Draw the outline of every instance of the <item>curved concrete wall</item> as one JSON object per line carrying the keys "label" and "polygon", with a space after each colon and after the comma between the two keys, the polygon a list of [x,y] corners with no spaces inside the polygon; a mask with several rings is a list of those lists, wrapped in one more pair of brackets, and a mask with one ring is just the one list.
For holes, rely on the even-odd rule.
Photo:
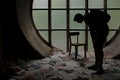
{"label": "curved concrete wall", "polygon": [[120,55],[120,31],[119,33],[116,37],[109,45],[104,48],[104,50],[105,56],[109,56],[107,57],[112,58],[118,55]]}
{"label": "curved concrete wall", "polygon": [[18,20],[22,30],[26,38],[33,47],[34,48],[41,54],[44,56],[48,56],[48,55],[52,54],[52,48],[45,43],[40,37],[36,31],[34,25],[32,21],[31,14],[31,1],[33,0],[16,0],[16,8]]}

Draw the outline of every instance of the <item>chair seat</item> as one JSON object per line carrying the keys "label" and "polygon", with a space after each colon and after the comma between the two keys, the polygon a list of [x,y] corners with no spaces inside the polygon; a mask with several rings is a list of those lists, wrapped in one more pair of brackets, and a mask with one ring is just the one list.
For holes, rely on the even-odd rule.
{"label": "chair seat", "polygon": [[82,46],[86,44],[84,43],[73,43],[70,45],[75,46]]}

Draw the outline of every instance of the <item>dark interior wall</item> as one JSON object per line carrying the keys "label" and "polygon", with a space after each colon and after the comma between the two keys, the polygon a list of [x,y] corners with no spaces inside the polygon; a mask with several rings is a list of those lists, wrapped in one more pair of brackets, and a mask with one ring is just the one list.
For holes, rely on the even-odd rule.
{"label": "dark interior wall", "polygon": [[2,61],[2,24],[0,24],[0,65]]}
{"label": "dark interior wall", "polygon": [[2,12],[1,16],[2,16],[1,20],[2,20],[1,22],[3,30],[2,29],[3,33],[3,54],[1,55],[3,55],[2,59],[3,57],[3,60],[8,60],[12,58],[19,59],[34,59],[38,58],[40,59],[44,57],[42,56],[36,51],[32,47],[25,38],[20,28],[16,15],[16,0],[6,0],[1,3],[5,5],[2,7],[2,11],[0,12]]}

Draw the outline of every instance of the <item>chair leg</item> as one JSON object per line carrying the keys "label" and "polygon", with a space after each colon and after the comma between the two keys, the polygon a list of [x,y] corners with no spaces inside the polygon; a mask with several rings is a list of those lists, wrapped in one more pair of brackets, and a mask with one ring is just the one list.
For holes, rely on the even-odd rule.
{"label": "chair leg", "polygon": [[86,58],[86,46],[84,44],[84,58]]}
{"label": "chair leg", "polygon": [[75,59],[77,59],[78,51],[78,46],[75,46]]}
{"label": "chair leg", "polygon": [[71,47],[73,46],[70,46],[69,49],[69,57],[71,54]]}

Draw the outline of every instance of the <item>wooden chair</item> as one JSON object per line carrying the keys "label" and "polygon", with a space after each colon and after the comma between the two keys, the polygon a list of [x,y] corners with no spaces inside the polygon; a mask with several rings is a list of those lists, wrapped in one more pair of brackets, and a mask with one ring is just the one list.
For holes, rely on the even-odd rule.
{"label": "wooden chair", "polygon": [[[86,59],[86,44],[84,43],[79,43],[78,39],[79,41],[79,37],[80,33],[78,32],[69,32],[69,55],[70,57],[72,46],[76,47],[75,48],[75,59],[77,59],[78,51],[78,47],[80,46],[84,46],[84,56]],[[75,39],[76,37],[76,41],[73,42],[72,38],[73,40],[73,35]]]}

